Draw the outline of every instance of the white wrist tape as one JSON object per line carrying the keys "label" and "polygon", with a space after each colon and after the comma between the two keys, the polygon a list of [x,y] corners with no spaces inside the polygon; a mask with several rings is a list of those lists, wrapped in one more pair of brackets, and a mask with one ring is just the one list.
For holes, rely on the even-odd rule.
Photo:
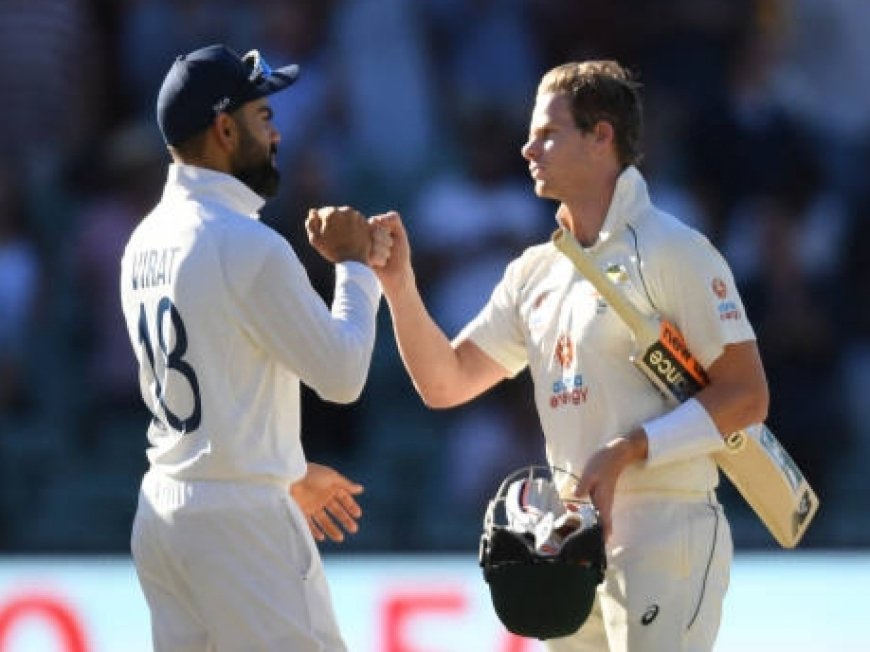
{"label": "white wrist tape", "polygon": [[707,455],[724,448],[724,441],[715,424],[704,407],[696,399],[692,398],[665,414],[642,424],[648,440],[647,466],[657,466],[702,455]]}

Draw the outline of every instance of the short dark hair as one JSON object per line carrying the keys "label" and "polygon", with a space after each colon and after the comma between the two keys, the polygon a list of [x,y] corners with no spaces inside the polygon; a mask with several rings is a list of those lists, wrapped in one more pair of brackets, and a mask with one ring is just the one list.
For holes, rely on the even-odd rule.
{"label": "short dark hair", "polygon": [[635,80],[632,74],[614,60],[591,60],[587,61],[565,63],[550,70],[542,78],[538,87],[538,94],[551,93],[566,93],[570,98],[572,115],[577,128],[585,132],[591,131],[600,120],[611,124],[614,130],[617,155],[622,166],[637,165],[643,159],[640,147],[643,131],[642,104],[639,91],[641,84]]}
{"label": "short dark hair", "polygon": [[202,130],[184,140],[184,141],[174,145],[168,145],[168,148],[183,161],[191,161],[202,157],[206,149],[207,131]]}
{"label": "short dark hair", "polygon": [[[207,141],[208,129],[198,132],[187,138],[182,142],[175,145],[168,145],[168,148],[183,161],[187,162],[201,158],[205,153],[207,145]],[[244,106],[240,106],[230,112],[226,113],[235,123],[239,129],[250,135],[251,129],[245,119],[243,113]]]}

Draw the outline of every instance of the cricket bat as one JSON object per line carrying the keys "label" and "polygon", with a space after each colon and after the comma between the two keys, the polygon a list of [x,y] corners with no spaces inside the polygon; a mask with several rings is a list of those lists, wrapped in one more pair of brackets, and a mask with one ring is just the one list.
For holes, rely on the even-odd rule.
{"label": "cricket bat", "polygon": [[[758,424],[724,436],[725,449],[714,454],[715,461],[781,546],[791,549],[800,541],[819,507],[819,499],[791,457],[765,425]],[[569,231],[561,227],[552,234],[553,243],[574,265],[610,305],[632,332],[639,350],[631,361],[673,405],[688,399],[709,383],[703,366],[692,356],[680,331],[675,325],[660,316],[648,316],[626,297],[616,284],[605,274]]]}

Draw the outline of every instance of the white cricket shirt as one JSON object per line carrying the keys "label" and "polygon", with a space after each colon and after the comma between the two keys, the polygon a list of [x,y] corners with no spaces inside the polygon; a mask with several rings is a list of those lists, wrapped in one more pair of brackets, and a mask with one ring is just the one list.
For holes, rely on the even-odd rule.
{"label": "white cricket shirt", "polygon": [[[456,339],[470,339],[514,376],[528,365],[535,386],[535,400],[545,436],[549,463],[579,475],[591,454],[611,439],[670,409],[655,388],[629,360],[635,349],[630,330],[552,242],[529,248],[509,265],[486,306]],[[674,322],[683,332],[690,350],[706,368],[721,355],[726,344],[755,339],[727,263],[704,236],[651,205],[644,179],[636,168],[630,166],[621,174],[597,243],[589,250],[612,279],[616,280],[632,301],[647,314],[659,313]],[[718,483],[718,472],[710,454],[659,465],[634,464],[620,475],[619,491],[695,492],[708,490]]]}
{"label": "white cricket shirt", "polygon": [[138,361],[141,393],[154,418],[148,430],[148,458],[154,470],[178,479],[294,481],[305,473],[305,460],[300,441],[300,380],[329,401],[349,402],[357,398],[364,384],[373,348],[380,289],[374,274],[363,264],[350,262],[337,265],[334,298],[331,310],[316,293],[294,251],[282,237],[257,220],[264,200],[231,175],[191,166],[171,165],[161,201],[133,232],[122,258],[120,288],[127,329]]}

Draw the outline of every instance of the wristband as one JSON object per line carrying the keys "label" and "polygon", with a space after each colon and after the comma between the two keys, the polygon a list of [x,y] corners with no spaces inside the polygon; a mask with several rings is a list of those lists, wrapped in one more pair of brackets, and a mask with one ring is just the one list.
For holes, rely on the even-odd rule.
{"label": "wristband", "polygon": [[647,466],[657,466],[698,456],[710,454],[724,447],[724,441],[715,424],[705,408],[695,398],[691,398],[671,411],[642,424],[648,440]]}

